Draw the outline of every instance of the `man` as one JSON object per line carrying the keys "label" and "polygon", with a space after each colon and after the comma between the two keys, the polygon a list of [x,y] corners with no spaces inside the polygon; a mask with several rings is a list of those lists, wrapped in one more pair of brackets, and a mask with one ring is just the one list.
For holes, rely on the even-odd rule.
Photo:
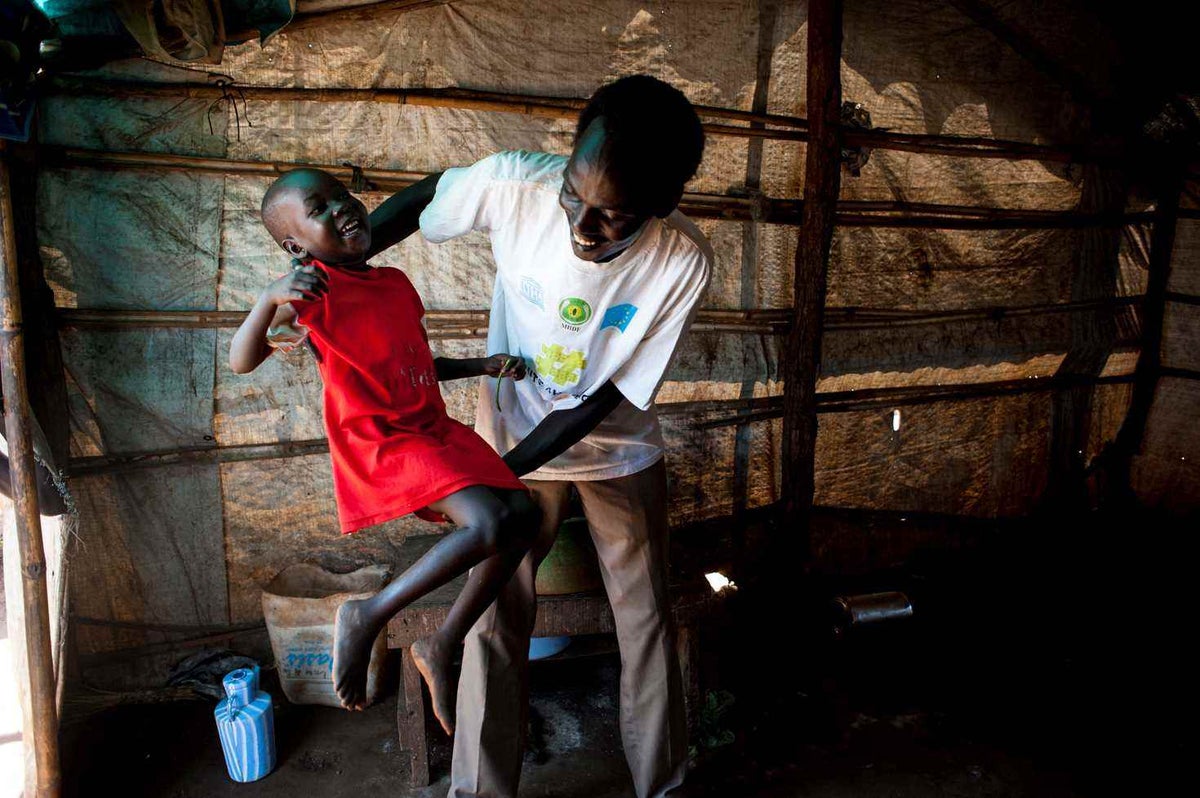
{"label": "man", "polygon": [[[388,201],[371,218],[384,247],[407,232],[413,210],[436,183],[436,192],[420,217],[420,230],[435,243],[477,230],[489,233],[497,267],[487,351],[519,354],[526,362],[526,380],[482,383],[475,429],[526,482],[545,515],[539,537],[508,585],[467,637],[459,689],[450,796],[516,796],[526,731],[528,647],[536,611],[535,574],[563,519],[572,485],[579,493],[596,547],[615,622],[622,661],[620,703],[622,740],[639,798],[666,795],[683,782],[687,743],[679,667],[674,645],[667,588],[667,492],[662,438],[653,402],[683,332],[687,329],[708,283],[713,255],[706,238],[675,208],[701,160],[704,140],[699,118],[683,94],[655,78],[633,75],[598,89],[581,114],[571,157],[513,151],[493,155],[467,168],[449,170]],[[473,581],[501,563],[495,558],[475,568]]]}

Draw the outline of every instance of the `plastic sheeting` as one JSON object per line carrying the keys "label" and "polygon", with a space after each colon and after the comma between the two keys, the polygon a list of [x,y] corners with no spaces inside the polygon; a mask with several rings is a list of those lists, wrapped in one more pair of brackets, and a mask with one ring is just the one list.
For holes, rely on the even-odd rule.
{"label": "plastic sheeting", "polygon": [[[466,0],[406,12],[383,9],[296,24],[268,42],[227,48],[219,71],[247,85],[315,87],[446,87],[580,97],[623,73],[648,72],[670,81],[698,103],[750,110],[758,81],[767,81],[767,112],[804,115],[805,3],[754,1],[558,3],[552,18],[541,5],[505,0]],[[80,559],[76,594],[90,612],[121,620],[241,621],[258,617],[257,590],[285,564],[306,559],[342,571],[382,558],[412,529],[433,527],[408,518],[347,539],[337,536],[327,457],[319,455],[173,468],[79,479],[88,557]],[[179,172],[51,168],[44,171],[39,202],[41,252],[59,305],[84,308],[244,310],[288,262],[262,229],[256,212],[268,179]],[[42,117],[41,141],[59,145],[425,171],[468,163],[499,149],[570,150],[569,120],[381,103],[239,102],[237,117],[229,103],[50,96]],[[250,376],[233,375],[225,365],[231,330],[74,330],[65,336],[76,456],[210,445],[231,446],[321,438],[319,377],[307,352],[278,356]],[[817,501],[839,507],[993,517],[1019,515],[1034,509],[1047,482],[1053,396],[1050,391],[902,407],[898,433],[891,408],[821,415],[817,456]],[[1081,130],[1082,111],[1019,56],[946,4],[874,1],[846,4],[844,97],[867,105],[875,125],[902,132],[991,136],[1040,143],[1071,141]],[[935,311],[1066,302],[1078,295],[1083,232],[1075,230],[965,231],[891,228],[839,228],[829,271],[829,307]],[[1067,313],[826,332],[820,388],[826,391],[1051,377],[1080,341]],[[894,200],[1047,210],[1078,208],[1086,174],[1062,164],[876,151],[857,178],[843,178],[843,200]],[[671,414],[663,420],[670,451],[671,517],[677,525],[769,503],[778,497],[780,421],[697,429],[691,417]],[[789,307],[797,230],[786,225],[700,220],[718,255],[706,308]],[[767,335],[700,332],[689,335],[659,398],[661,402],[777,396],[780,339]],[[489,303],[494,270],[487,240],[476,235],[435,247],[415,236],[376,261],[406,270],[430,309],[483,309]],[[803,195],[803,144],[710,136],[703,166],[689,190],[793,198]],[[1129,401],[1125,385],[1093,390],[1088,455],[1112,437]],[[1145,229],[1129,227],[1109,294],[1137,295],[1145,286]],[[141,61],[110,65],[108,76],[173,82],[196,75]],[[1099,361],[1106,374],[1128,374],[1136,357],[1117,338]],[[444,386],[451,413],[469,423],[474,409],[474,387]],[[831,562],[871,562],[871,534],[862,532],[855,556],[822,542]],[[133,644],[137,634],[81,640],[85,652]],[[481,355],[483,342],[433,342],[437,353]],[[180,609],[179,579],[208,592],[193,610]],[[886,556],[901,556],[929,538],[915,533],[906,547],[889,537]],[[174,558],[207,558],[162,569],[161,553],[186,538]],[[1195,286],[1194,267],[1176,269],[1177,284]],[[1070,37],[1043,19],[1049,42]],[[1118,328],[1136,333],[1136,317],[1126,312]]]}

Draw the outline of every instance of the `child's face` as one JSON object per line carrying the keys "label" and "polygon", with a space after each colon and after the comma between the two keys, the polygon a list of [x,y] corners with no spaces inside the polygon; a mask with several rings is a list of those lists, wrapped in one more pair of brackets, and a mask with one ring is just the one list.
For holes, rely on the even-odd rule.
{"label": "child's face", "polygon": [[321,173],[306,173],[298,178],[279,199],[278,212],[285,224],[288,235],[280,242],[289,253],[300,259],[314,258],[326,264],[342,264],[361,263],[365,257],[371,242],[369,219],[365,206],[356,198],[333,176]]}

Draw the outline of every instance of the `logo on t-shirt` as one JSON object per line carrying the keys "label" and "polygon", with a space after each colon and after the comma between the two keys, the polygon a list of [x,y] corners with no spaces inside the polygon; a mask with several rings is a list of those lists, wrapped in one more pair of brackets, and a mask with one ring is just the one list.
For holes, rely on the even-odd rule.
{"label": "logo on t-shirt", "polygon": [[531,277],[523,276],[520,285],[520,290],[523,297],[537,307],[544,309],[544,292],[540,283]]}
{"label": "logo on t-shirt", "polygon": [[568,297],[561,301],[558,308],[563,327],[569,331],[578,332],[593,316],[591,307],[585,300],[574,297]]}
{"label": "logo on t-shirt", "polygon": [[628,325],[632,320],[638,309],[635,305],[627,303],[613,306],[605,311],[600,327],[600,331],[613,326],[623,333]]}
{"label": "logo on t-shirt", "polygon": [[578,383],[581,377],[581,373],[588,363],[582,350],[569,350],[558,344],[543,344],[540,352],[534,360],[538,374],[562,388],[568,388]]}

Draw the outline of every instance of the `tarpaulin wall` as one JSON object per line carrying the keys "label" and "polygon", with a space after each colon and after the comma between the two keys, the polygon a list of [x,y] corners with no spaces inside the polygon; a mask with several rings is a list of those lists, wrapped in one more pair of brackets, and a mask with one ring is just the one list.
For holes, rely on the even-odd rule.
{"label": "tarpaulin wall", "polygon": [[[75,324],[62,333],[71,405],[72,457],[90,464],[72,483],[80,505],[82,546],[72,577],[74,613],[98,620],[75,631],[84,659],[159,639],[132,624],[211,627],[258,620],[260,587],[282,566],[303,559],[341,570],[390,557],[405,534],[433,527],[408,517],[347,539],[337,536],[316,366],[305,352],[275,357],[251,375],[235,376],[226,366],[230,326],[162,322],[163,311],[243,311],[288,262],[261,227],[256,210],[270,178],[209,172],[56,166],[42,172],[39,199],[41,253],[60,308],[144,311],[143,323]],[[1029,388],[936,401],[840,406],[820,416],[816,477],[819,506],[980,518],[1019,516],[1035,509],[1047,491],[1061,393],[1036,385],[1087,360],[1087,377],[1128,376],[1136,360],[1137,318],[1128,306],[1097,340],[1077,313],[1049,312],[1043,306],[1090,299],[1138,296],[1145,289],[1148,226],[1132,223],[1116,228],[939,229],[935,227],[840,227],[835,234],[829,273],[828,309],[860,308],[824,333],[822,393],[1028,381]],[[219,71],[243,86],[463,88],[545,96],[582,97],[617,76],[645,71],[671,82],[699,104],[804,117],[806,3],[763,0],[553,3],[476,0],[405,11],[370,10],[297,23],[266,43],[227,47]],[[502,148],[569,152],[571,120],[389,103],[174,99],[50,94],[41,106],[40,142],[61,147],[324,164],[425,172],[466,164]],[[1086,114],[1024,60],[946,3],[879,1],[847,3],[842,73],[844,98],[865,105],[875,125],[897,132],[992,137],[1039,143],[1074,141]],[[768,504],[778,498],[780,421],[770,415],[741,424],[700,425],[737,414],[737,400],[778,396],[781,335],[733,330],[690,333],[659,398],[669,445],[672,519],[678,526]],[[1119,178],[1096,166],[875,150],[858,177],[844,176],[841,198],[1051,211],[1125,207]],[[705,309],[789,308],[797,228],[786,224],[703,219],[718,258]],[[795,199],[803,195],[803,143],[710,135],[703,165],[689,192]],[[494,272],[487,240],[479,235],[433,247],[416,236],[378,258],[377,265],[404,268],[431,310],[486,309]],[[929,537],[916,528],[876,541],[869,535],[814,534],[818,561],[881,563]],[[1129,406],[1129,384],[1084,386],[1087,426],[1078,437],[1084,461],[1112,439]],[[174,83],[204,78],[185,70],[134,60],[107,67],[101,77]],[[471,421],[474,385],[444,385],[452,414]],[[1025,20],[1049,45],[1072,35],[1043,10]],[[103,467],[103,456],[170,452],[144,467]],[[438,354],[483,354],[482,337],[432,343]],[[899,325],[852,323],[855,317],[950,313]],[[138,682],[144,670],[124,666],[104,672],[107,684]],[[954,312],[998,307],[1027,311],[953,316]],[[371,208],[386,195],[366,193]]]}

